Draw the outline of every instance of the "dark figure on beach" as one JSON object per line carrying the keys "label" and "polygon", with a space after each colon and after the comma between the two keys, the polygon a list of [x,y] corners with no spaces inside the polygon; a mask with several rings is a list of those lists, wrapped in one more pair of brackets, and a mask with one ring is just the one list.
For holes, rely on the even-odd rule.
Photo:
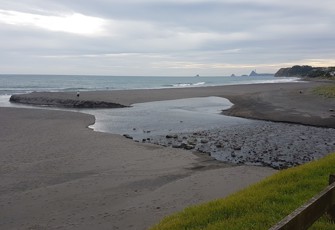
{"label": "dark figure on beach", "polygon": [[79,90],[78,92],[77,90],[77,96],[79,99],[80,94]]}

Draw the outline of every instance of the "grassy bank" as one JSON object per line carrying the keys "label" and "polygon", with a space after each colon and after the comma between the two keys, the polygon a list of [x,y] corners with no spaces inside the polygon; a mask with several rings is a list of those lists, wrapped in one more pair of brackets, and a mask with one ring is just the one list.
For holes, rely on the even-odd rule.
{"label": "grassy bank", "polygon": [[315,93],[319,95],[322,95],[329,98],[335,98],[335,84],[332,85],[319,87],[314,90],[314,94]]}
{"label": "grassy bank", "polygon": [[[281,171],[257,184],[223,199],[216,200],[209,203],[188,208],[181,212],[165,218],[157,225],[152,228],[152,230],[205,229],[227,229],[231,230],[252,229],[268,229],[287,215],[307,201],[322,190],[328,185],[328,178],[330,173],[335,173],[335,152],[322,159],[297,167]],[[335,225],[331,224],[326,218],[323,218],[313,225],[312,229],[335,229]]]}

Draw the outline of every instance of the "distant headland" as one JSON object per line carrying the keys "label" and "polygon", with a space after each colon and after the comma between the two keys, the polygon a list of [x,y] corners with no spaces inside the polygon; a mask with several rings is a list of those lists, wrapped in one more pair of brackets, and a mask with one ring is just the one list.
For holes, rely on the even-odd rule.
{"label": "distant headland", "polygon": [[278,70],[275,74],[275,77],[304,77],[315,78],[317,77],[322,78],[335,79],[335,67],[314,67],[306,65],[301,66],[297,65],[294,65],[296,66],[286,68],[282,68]]}
{"label": "distant headland", "polygon": [[[275,74],[271,73],[257,73],[256,70],[254,70],[248,75],[241,75],[241,77],[246,77],[250,76],[248,77],[264,76],[272,76]],[[233,74],[232,73],[231,77],[237,77],[237,75]]]}
{"label": "distant headland", "polygon": [[255,70],[251,71],[252,72],[248,75],[251,77],[258,76],[270,76],[274,74],[272,73],[257,73],[256,70]]}

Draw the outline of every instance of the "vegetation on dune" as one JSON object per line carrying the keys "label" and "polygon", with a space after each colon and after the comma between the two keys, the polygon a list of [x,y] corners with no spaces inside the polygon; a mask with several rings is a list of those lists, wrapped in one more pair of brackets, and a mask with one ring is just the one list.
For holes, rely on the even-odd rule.
{"label": "vegetation on dune", "polygon": [[[328,178],[330,174],[335,172],[335,152],[320,160],[312,162],[293,168],[280,171],[264,180],[224,199],[217,200],[204,204],[187,208],[181,212],[165,218],[151,230],[206,229],[225,229],[230,230],[253,229],[268,229],[325,188],[328,184]],[[335,225],[331,223],[325,216],[314,224],[310,229],[335,229]]]}
{"label": "vegetation on dune", "polygon": [[335,98],[335,84],[332,85],[319,87],[317,87],[314,91],[314,93],[325,96],[326,97],[331,98]]}

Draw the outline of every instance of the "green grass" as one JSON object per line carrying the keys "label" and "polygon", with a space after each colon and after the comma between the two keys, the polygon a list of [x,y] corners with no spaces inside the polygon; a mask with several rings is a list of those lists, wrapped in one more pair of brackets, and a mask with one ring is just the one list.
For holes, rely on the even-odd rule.
{"label": "green grass", "polygon": [[334,85],[318,87],[315,90],[314,88],[314,93],[319,94],[317,95],[322,95],[329,98],[335,98],[335,83]]}
{"label": "green grass", "polygon": [[[210,230],[219,229],[230,230],[253,229],[268,229],[325,188],[328,184],[328,178],[330,173],[335,173],[335,152],[320,160],[308,163],[304,165],[281,171],[256,184],[249,187],[224,199],[215,200],[211,202],[204,204],[187,208],[181,212],[165,218],[150,230],[177,230],[206,229]],[[335,229],[335,225],[331,224],[324,216],[311,227],[311,229]]]}

